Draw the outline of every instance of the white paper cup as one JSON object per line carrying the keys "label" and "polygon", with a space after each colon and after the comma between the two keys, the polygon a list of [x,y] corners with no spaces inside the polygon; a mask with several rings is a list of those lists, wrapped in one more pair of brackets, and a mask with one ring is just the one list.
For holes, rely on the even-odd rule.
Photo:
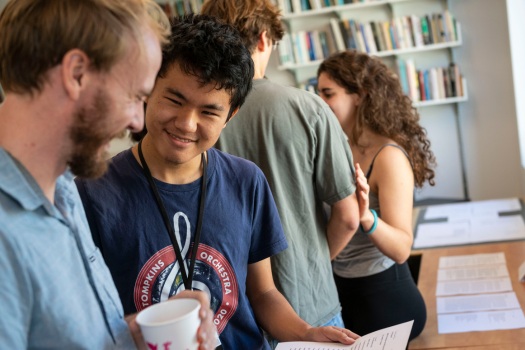
{"label": "white paper cup", "polygon": [[142,311],[138,315],[136,320],[141,329],[147,349],[170,350],[197,350],[199,345],[197,341],[197,332],[201,322],[199,317],[200,303],[194,299],[175,299],[153,305]]}

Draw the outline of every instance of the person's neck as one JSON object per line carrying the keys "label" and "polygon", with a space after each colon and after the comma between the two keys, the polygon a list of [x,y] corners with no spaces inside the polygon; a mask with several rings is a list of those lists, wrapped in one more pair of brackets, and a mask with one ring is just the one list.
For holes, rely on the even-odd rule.
{"label": "person's neck", "polygon": [[71,142],[69,136],[70,119],[66,118],[68,111],[57,107],[61,102],[44,93],[40,94],[36,93],[33,97],[25,95],[8,94],[0,109],[0,146],[18,160],[34,178],[49,201],[53,204],[57,178],[67,170],[67,155],[65,151],[71,149]]}
{"label": "person's neck", "polygon": [[353,131],[355,124],[350,122],[342,127],[345,133],[349,139],[349,143],[352,147],[353,150],[358,149],[362,153],[366,153],[367,150],[373,149],[380,145],[384,144],[384,137],[375,133],[365,126],[363,129],[363,131],[359,138],[359,142],[357,144],[353,138]]}
{"label": "person's neck", "polygon": [[[193,182],[202,177],[203,173],[202,160],[201,155],[195,157],[187,162],[182,164],[178,164],[167,161],[157,150],[154,145],[149,134],[146,134],[142,142],[142,153],[152,176],[156,179],[165,183],[177,185],[186,184]],[[131,149],[133,154],[141,166],[142,166],[138,152],[138,144]]]}
{"label": "person's neck", "polygon": [[267,63],[263,62],[261,56],[257,50],[256,51],[256,52],[252,54],[252,59],[254,63],[254,75],[253,79],[263,79],[265,76],[265,74]]}

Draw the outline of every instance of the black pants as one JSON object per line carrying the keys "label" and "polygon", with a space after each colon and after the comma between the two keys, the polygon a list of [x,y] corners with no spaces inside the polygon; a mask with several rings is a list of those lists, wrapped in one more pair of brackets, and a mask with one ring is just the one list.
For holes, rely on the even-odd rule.
{"label": "black pants", "polygon": [[418,336],[422,331],[426,322],[426,307],[423,299],[409,271],[407,263],[400,265],[396,264],[385,271],[374,275],[356,278],[345,278],[334,275],[342,308],[342,317],[346,328],[362,336],[375,331],[409,321],[414,320],[413,327],[410,336],[410,340]]}

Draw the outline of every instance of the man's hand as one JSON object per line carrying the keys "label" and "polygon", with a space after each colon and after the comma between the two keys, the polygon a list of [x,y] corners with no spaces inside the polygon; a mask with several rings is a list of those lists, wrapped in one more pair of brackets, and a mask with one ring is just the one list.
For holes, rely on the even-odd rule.
{"label": "man's hand", "polygon": [[350,345],[354,343],[360,336],[354,333],[349,330],[343,328],[332,326],[328,326],[324,327],[313,327],[307,330],[307,331],[303,338],[303,341],[318,342],[338,342],[343,344]]}
{"label": "man's hand", "polygon": [[[194,299],[200,302],[201,306],[199,314],[201,321],[201,325],[199,328],[197,338],[200,344],[198,350],[211,350],[215,349],[216,343],[215,332],[216,334],[216,328],[213,322],[213,312],[210,308],[208,296],[204,292],[194,291],[184,291],[169,299],[176,299],[187,298]],[[126,316],[126,320],[131,333],[136,345],[139,350],[147,350],[143,338],[140,328],[136,321],[137,314]]]}

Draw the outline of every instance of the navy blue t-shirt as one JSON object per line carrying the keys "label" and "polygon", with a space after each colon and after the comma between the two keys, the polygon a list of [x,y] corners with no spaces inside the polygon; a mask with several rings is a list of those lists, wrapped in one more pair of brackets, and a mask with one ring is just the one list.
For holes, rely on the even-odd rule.
{"label": "navy blue t-shirt", "polygon": [[[246,294],[246,280],[248,264],[255,263],[281,252],[288,247],[271,192],[262,171],[251,162],[221,152],[213,148],[208,151],[208,183],[201,238],[197,255],[193,283],[194,288],[205,292],[210,296],[220,340],[225,349],[270,349],[257,324]],[[121,298],[126,314],[134,313],[156,303],[166,300],[184,289],[179,266],[167,231],[150,186],[143,170],[131,151],[127,150],[114,157],[106,174],[98,180],[76,180],[95,243],[100,249],[109,268]],[[158,189],[174,228],[177,239],[189,268],[190,248],[194,238],[200,200],[202,177],[194,182],[182,185],[174,185],[155,180]]]}

